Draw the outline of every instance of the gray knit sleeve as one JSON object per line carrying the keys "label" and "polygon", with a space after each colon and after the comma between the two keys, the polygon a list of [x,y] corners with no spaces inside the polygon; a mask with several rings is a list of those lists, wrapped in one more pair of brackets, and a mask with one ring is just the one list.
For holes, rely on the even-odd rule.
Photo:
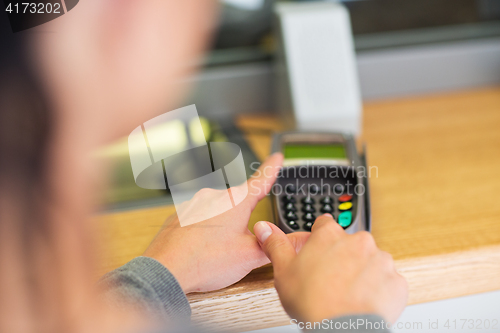
{"label": "gray knit sleeve", "polygon": [[[362,315],[353,315],[343,316],[315,323],[302,323],[305,325],[314,325],[309,328],[313,332],[321,333],[322,332],[351,333],[390,333],[389,327],[390,327],[389,323],[380,316],[371,314],[366,314]],[[306,329],[309,327],[303,327]]]}
{"label": "gray knit sleeve", "polygon": [[99,281],[98,285],[106,302],[117,308],[122,308],[131,306],[144,314],[162,322],[174,322],[182,324],[188,324],[191,314],[191,309],[188,301],[183,291],[174,276],[160,263],[156,260],[148,257],[137,257],[121,267],[103,276]]}

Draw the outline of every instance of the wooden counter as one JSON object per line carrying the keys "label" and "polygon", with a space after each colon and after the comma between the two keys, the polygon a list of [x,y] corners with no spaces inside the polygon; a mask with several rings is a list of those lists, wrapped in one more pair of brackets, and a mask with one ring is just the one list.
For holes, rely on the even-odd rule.
{"label": "wooden counter", "polygon": [[[473,91],[457,92],[440,95],[366,103],[364,107],[363,135],[368,151],[368,164],[378,168],[378,177],[373,171],[370,179],[374,236],[380,248],[393,254],[399,271],[409,280],[411,304],[500,289],[500,87]],[[242,331],[289,324],[289,319],[283,311],[272,282],[272,268],[268,266],[255,271],[238,283],[221,291],[189,295],[193,311],[193,320],[216,327]],[[142,253],[162,224],[165,218],[174,211],[173,207],[154,208],[103,215],[98,218],[103,249],[101,254],[102,264],[99,274],[115,268]],[[264,158],[269,152],[271,131],[280,129],[278,120],[268,116],[239,118],[238,124],[247,134],[247,139],[259,158]],[[266,200],[259,204],[251,219],[250,225],[260,220],[271,219],[270,202]]]}

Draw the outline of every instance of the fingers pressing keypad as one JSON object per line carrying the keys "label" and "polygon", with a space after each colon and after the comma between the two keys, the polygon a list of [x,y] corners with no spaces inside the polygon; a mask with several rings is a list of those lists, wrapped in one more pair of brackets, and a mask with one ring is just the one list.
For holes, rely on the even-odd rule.
{"label": "fingers pressing keypad", "polygon": [[302,196],[298,193],[294,193],[297,187],[288,184],[286,193],[280,198],[283,209],[282,213],[288,227],[295,231],[302,229],[306,231],[310,231],[318,214],[322,214],[327,213],[331,214],[344,229],[348,228],[353,223],[353,202],[354,200],[352,195],[343,193],[344,187],[338,184],[336,188],[340,193],[333,193],[330,195],[314,195],[310,194],[306,196]]}

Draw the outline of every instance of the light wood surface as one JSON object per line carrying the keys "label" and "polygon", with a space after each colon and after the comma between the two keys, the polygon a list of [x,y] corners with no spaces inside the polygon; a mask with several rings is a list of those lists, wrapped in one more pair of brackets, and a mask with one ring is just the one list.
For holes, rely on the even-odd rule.
{"label": "light wood surface", "polygon": [[[410,287],[410,304],[500,289],[500,87],[473,91],[457,92],[440,95],[366,103],[364,107],[363,136],[358,140],[366,143],[368,151],[368,164],[378,169],[378,176],[373,173],[370,179],[374,236],[380,248],[393,254],[399,271],[408,279]],[[289,320],[283,311],[273,287],[272,268],[268,266],[255,271],[238,283],[221,291],[188,295],[193,309],[193,320],[218,329],[241,331],[288,324]],[[102,215],[98,217],[99,235],[102,244],[101,263],[98,275],[115,268],[141,254],[159,229],[166,217],[174,211],[171,206]],[[281,128],[278,119],[268,116],[253,116],[238,119],[239,126],[244,130],[249,143],[260,159],[269,154],[271,132]],[[250,221],[250,225],[260,220],[271,219],[270,202],[265,200],[259,204]]]}

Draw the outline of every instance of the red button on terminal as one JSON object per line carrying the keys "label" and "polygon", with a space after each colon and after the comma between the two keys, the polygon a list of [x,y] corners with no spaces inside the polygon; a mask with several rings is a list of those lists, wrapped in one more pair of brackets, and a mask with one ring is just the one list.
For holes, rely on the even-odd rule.
{"label": "red button on terminal", "polygon": [[346,202],[351,200],[352,199],[352,195],[345,194],[341,196],[340,196],[338,200],[340,201],[338,202]]}

